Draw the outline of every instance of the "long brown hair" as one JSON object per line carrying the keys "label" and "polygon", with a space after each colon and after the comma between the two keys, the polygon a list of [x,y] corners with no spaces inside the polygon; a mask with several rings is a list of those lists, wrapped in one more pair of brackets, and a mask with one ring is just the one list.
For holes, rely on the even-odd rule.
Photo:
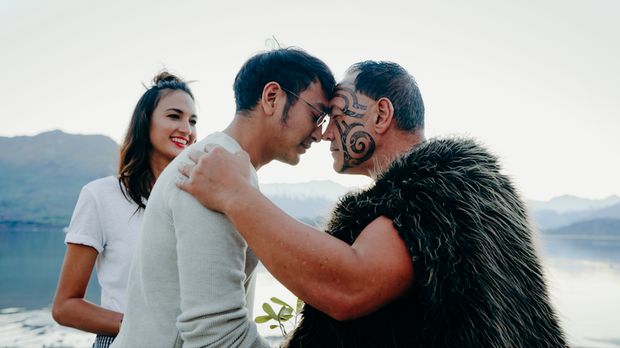
{"label": "long brown hair", "polygon": [[144,200],[149,198],[155,179],[150,163],[152,148],[149,135],[152,115],[161,98],[169,90],[180,90],[186,92],[193,100],[194,96],[184,80],[164,70],[153,78],[152,85],[141,97],[136,105],[123,142],[120,148],[120,153],[118,175],[119,184],[124,195],[138,205],[138,210],[145,208]]}

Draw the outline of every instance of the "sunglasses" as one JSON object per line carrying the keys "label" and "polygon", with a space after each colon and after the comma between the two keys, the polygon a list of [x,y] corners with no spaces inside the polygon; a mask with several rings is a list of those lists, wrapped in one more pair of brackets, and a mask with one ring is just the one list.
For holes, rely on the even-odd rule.
{"label": "sunglasses", "polygon": [[322,126],[325,121],[328,114],[328,113],[321,110],[297,94],[283,87],[281,87],[284,91],[301,100],[319,114],[319,116],[315,118],[315,123],[317,128],[318,127]]}

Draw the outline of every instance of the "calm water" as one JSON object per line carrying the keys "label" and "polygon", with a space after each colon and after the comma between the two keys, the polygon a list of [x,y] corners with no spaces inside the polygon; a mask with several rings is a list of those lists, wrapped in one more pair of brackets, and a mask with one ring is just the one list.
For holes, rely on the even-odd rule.
{"label": "calm water", "polygon": [[[28,309],[35,309],[49,306],[53,298],[58,277],[65,253],[64,234],[61,228],[40,227],[37,231],[8,231],[0,232],[0,309],[10,307],[18,307]],[[89,300],[99,302],[100,294],[100,288],[93,275],[89,284],[87,296]]]}
{"label": "calm water", "polygon": [[[582,236],[571,236],[570,238],[548,237],[542,239],[540,247],[550,287],[551,295],[572,344],[577,347],[620,347],[620,238],[587,239]],[[15,322],[16,315],[35,316],[36,320],[50,322],[49,309],[64,256],[64,234],[60,228],[40,228],[36,231],[10,231],[0,232],[0,330],[1,336],[25,334]],[[257,290],[253,315],[260,315],[262,303],[275,295],[293,304],[295,297],[263,269],[257,279]],[[90,282],[87,297],[94,302],[99,302],[100,290],[94,278]],[[258,326],[262,335],[279,335],[279,331],[272,331],[264,324]],[[45,335],[32,331],[37,337],[64,334],[49,329]],[[21,309],[17,310],[1,310],[16,307]],[[48,324],[35,326],[38,330]],[[4,346],[0,339],[0,347]]]}

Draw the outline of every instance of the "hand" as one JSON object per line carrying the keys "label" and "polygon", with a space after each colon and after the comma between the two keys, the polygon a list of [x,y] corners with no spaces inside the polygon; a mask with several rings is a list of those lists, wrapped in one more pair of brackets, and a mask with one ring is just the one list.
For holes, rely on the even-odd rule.
{"label": "hand", "polygon": [[221,147],[213,145],[207,145],[205,151],[193,150],[189,153],[189,158],[193,163],[179,165],[178,169],[185,178],[177,181],[177,187],[193,196],[206,207],[215,211],[226,213],[226,207],[233,203],[238,199],[242,199],[244,190],[253,189],[249,182],[250,174],[250,160],[246,152],[242,151],[233,154]]}

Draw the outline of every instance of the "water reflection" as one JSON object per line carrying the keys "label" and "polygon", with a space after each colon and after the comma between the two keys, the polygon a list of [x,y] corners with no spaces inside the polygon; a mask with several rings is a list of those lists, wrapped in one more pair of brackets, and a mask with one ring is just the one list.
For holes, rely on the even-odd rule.
{"label": "water reflection", "polygon": [[552,300],[560,315],[565,331],[569,336],[569,341],[576,346],[583,346],[616,347],[620,346],[620,273],[616,264],[598,261],[582,260],[550,259],[547,263],[547,272]]}
{"label": "water reflection", "polygon": [[[550,287],[550,294],[571,343],[575,347],[620,347],[620,238],[585,238],[581,236],[544,236],[539,245]],[[0,236],[0,335],[5,339],[10,339],[7,335],[24,340],[43,340],[43,336],[68,335],[62,340],[66,344],[81,336],[59,329],[49,315],[49,308],[54,292],[65,249],[63,242],[64,234],[59,228],[50,228],[36,231],[1,231]],[[258,275],[254,315],[261,313],[260,305],[273,295],[294,303],[294,297],[263,269]],[[37,330],[46,329],[45,335],[40,335],[28,325],[21,323],[20,315],[35,316],[40,324]],[[92,278],[87,296],[92,302],[99,303],[99,287]],[[262,335],[279,335],[267,326],[258,325]],[[1,311],[9,306],[35,310],[28,314],[22,310]],[[38,313],[42,307],[44,313]]]}

